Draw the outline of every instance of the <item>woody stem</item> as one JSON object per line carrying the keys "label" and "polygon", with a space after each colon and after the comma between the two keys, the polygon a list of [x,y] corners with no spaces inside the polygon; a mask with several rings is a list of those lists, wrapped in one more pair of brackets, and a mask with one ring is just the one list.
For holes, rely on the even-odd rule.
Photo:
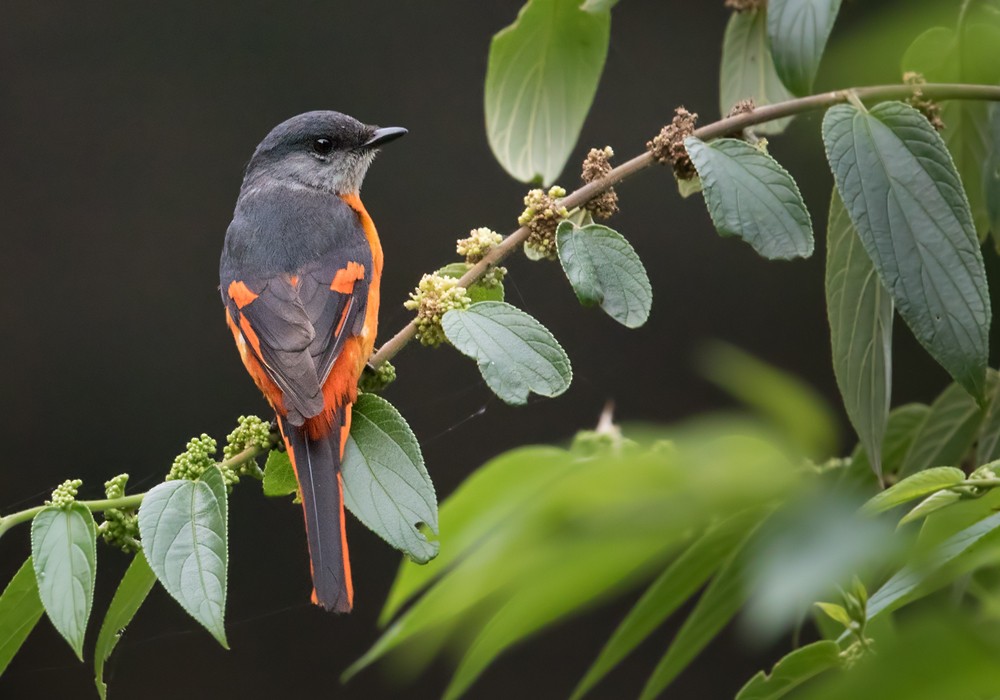
{"label": "woody stem", "polygon": [[[789,100],[759,107],[747,112],[724,118],[696,129],[693,136],[706,140],[738,133],[751,126],[827,107],[853,99],[868,100],[888,100],[909,98],[919,91],[925,99],[940,100],[962,99],[1000,101],[1000,86],[940,83],[927,83],[918,85],[896,84],[843,89]],[[656,162],[647,150],[613,169],[605,176],[584,185],[561,200],[558,205],[571,209],[582,205],[634,174],[648,168]],[[529,233],[528,226],[522,226],[508,236],[460,278],[458,285],[468,287],[476,282],[523,244]],[[417,329],[415,321],[411,321],[380,347],[370,360],[370,365],[375,368],[392,359],[415,337]]]}

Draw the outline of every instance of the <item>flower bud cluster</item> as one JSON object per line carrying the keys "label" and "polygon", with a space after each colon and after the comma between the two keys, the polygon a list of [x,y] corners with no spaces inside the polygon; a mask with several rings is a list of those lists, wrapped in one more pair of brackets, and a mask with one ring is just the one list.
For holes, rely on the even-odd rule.
{"label": "flower bud cluster", "polygon": [[568,210],[558,203],[559,199],[566,196],[566,189],[555,185],[546,192],[540,189],[530,190],[524,199],[525,208],[518,220],[518,224],[529,227],[529,234],[524,245],[526,254],[533,259],[557,259],[555,233],[560,221],[570,216]]}
{"label": "flower bud cluster", "polygon": [[[125,552],[135,552],[140,548],[139,541],[138,517],[136,509],[130,509],[108,508],[103,513],[104,521],[99,525],[97,531],[106,543],[119,548]],[[124,497],[129,474],[122,473],[105,482],[105,491],[107,499],[116,499]]]}
{"label": "flower bud cluster", "polygon": [[50,500],[45,501],[45,505],[64,508],[74,503],[79,488],[82,484],[82,480],[78,479],[74,479],[65,481],[54,489]]}
{"label": "flower bud cluster", "polygon": [[[227,437],[227,443],[223,449],[223,458],[227,461],[232,459],[249,448],[256,447],[263,451],[273,448],[272,429],[270,424],[257,416],[240,416],[236,427]],[[232,465],[235,479],[232,483],[238,483],[239,476],[252,476],[257,479],[264,477],[254,457]]]}
{"label": "flower bud cluster", "polygon": [[417,287],[410,295],[410,299],[403,304],[405,308],[416,311],[417,339],[424,345],[437,347],[447,339],[440,324],[444,314],[453,309],[466,309],[472,304],[466,288],[457,285],[457,279],[436,274],[424,274]]}

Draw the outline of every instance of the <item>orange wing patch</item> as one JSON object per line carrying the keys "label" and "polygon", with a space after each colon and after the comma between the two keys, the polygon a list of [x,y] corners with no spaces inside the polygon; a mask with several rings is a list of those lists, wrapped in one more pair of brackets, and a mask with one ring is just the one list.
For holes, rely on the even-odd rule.
{"label": "orange wing patch", "polygon": [[258,295],[248,288],[245,283],[241,281],[233,281],[229,286],[227,291],[230,298],[236,303],[237,307],[241,309],[248,305],[258,298]]}
{"label": "orange wing patch", "polygon": [[363,278],[365,273],[365,269],[364,265],[352,261],[347,263],[346,267],[337,271],[329,288],[333,291],[345,294],[352,294],[355,282]]}

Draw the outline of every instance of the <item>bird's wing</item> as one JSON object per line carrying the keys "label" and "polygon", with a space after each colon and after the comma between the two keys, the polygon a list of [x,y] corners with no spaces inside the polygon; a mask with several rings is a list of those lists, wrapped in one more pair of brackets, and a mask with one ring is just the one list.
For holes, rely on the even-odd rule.
{"label": "bird's wing", "polygon": [[266,276],[242,275],[238,265],[231,265],[230,274],[223,277],[223,295],[232,325],[240,330],[248,347],[267,375],[282,392],[281,398],[293,425],[320,414],[324,409],[322,388],[346,340],[362,331],[373,272],[371,251],[359,221],[355,229],[340,219],[329,232],[329,247],[324,253],[300,265],[292,272]]}

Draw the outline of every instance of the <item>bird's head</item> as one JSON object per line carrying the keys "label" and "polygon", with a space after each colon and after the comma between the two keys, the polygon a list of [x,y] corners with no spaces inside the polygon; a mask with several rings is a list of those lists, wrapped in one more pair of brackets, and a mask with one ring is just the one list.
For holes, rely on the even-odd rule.
{"label": "bird's head", "polygon": [[338,194],[347,194],[357,192],[372,161],[381,146],[407,133],[406,129],[399,127],[379,127],[367,125],[347,115],[333,111],[312,111],[295,116],[276,126],[259,144],[247,167],[244,183],[244,187],[257,185],[261,178],[273,178],[280,182]]}

